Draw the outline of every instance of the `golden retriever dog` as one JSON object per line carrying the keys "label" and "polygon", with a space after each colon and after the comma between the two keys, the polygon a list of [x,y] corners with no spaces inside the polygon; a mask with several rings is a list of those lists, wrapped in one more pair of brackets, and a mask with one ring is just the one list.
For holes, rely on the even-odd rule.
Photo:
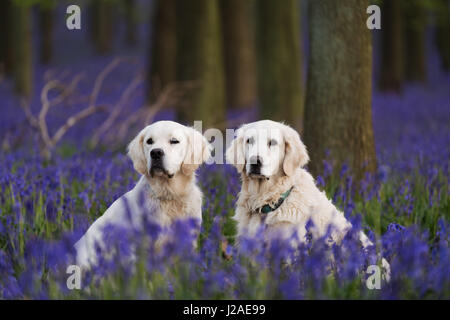
{"label": "golden retriever dog", "polygon": [[[138,133],[128,146],[128,155],[132,160],[134,168],[141,176],[135,187],[118,199],[107,209],[105,213],[94,222],[83,236],[75,245],[77,253],[77,265],[87,267],[97,262],[95,249],[96,243],[102,248],[103,231],[105,226],[112,225],[123,227],[139,227],[143,221],[144,215],[150,212],[152,216],[146,218],[164,227],[171,225],[178,218],[195,218],[201,223],[202,192],[196,184],[195,170],[210,157],[210,145],[200,132],[172,121],[159,121],[148,126]],[[145,201],[140,201],[143,193]],[[127,212],[128,206],[131,218]]]}
{"label": "golden retriever dog", "polygon": [[[310,219],[314,224],[310,230],[313,240],[326,235],[328,228],[332,225],[330,237],[331,242],[339,243],[343,238],[352,225],[327,197],[325,193],[318,189],[312,176],[303,168],[309,161],[307,150],[296,131],[287,125],[269,120],[263,120],[243,125],[237,130],[235,138],[227,150],[226,157],[227,162],[235,166],[241,175],[242,185],[237,202],[234,218],[237,222],[237,244],[241,236],[255,236],[260,230],[264,230],[264,238],[268,241],[274,237],[290,238],[293,232],[297,232],[299,241],[304,241],[307,234],[306,225]],[[365,248],[373,244],[362,231],[359,238]]]}

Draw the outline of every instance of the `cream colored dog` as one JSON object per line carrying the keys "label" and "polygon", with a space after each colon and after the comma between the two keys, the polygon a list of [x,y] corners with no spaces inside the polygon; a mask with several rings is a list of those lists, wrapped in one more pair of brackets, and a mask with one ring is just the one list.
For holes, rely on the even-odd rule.
{"label": "cream colored dog", "polygon": [[[210,146],[205,138],[196,130],[171,121],[159,121],[143,129],[130,143],[128,149],[128,155],[133,162],[135,170],[142,175],[135,187],[118,199],[108,208],[104,214],[93,223],[84,235],[75,245],[77,252],[77,265],[87,267],[97,262],[95,243],[103,246],[103,233],[104,227],[111,224],[127,228],[131,227],[140,228],[145,214],[151,213],[152,217],[145,217],[162,226],[168,226],[178,218],[197,218],[201,224],[202,192],[196,184],[195,171],[210,156]],[[142,192],[144,196],[144,204],[140,203],[139,199]],[[126,204],[131,212],[131,217],[127,216]]]}
{"label": "cream colored dog", "polygon": [[[310,160],[305,146],[302,142],[298,133],[293,129],[283,124],[268,120],[264,120],[244,125],[238,129],[235,137],[226,153],[227,162],[233,164],[241,175],[242,185],[238,200],[234,218],[237,222],[238,235],[237,244],[241,236],[255,236],[258,231],[263,230],[265,239],[269,240],[274,237],[281,237],[286,239],[296,232],[300,241],[304,241],[307,234],[306,225],[310,218],[313,223],[311,231],[313,240],[326,235],[329,225],[333,226],[330,236],[332,242],[339,243],[352,226],[345,217],[317,187],[313,178],[303,167]],[[362,231],[359,238],[365,248],[373,244]],[[383,259],[383,265],[388,268],[387,262]]]}

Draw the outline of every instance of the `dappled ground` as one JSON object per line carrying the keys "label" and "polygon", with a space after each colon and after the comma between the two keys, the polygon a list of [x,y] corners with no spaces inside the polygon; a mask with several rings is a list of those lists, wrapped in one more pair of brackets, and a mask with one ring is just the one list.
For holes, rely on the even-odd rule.
{"label": "dappled ground", "polygon": [[[180,244],[188,243],[190,223],[175,226],[175,241],[158,254],[150,245],[142,245],[136,270],[118,260],[110,261],[83,277],[83,283],[89,290],[71,291],[66,288],[66,268],[70,261],[72,245],[93,221],[118,197],[133,187],[138,178],[125,154],[125,145],[121,144],[118,152],[108,151],[108,145],[92,150],[87,147],[86,141],[104,117],[101,113],[80,123],[68,132],[51,161],[43,160],[39,154],[39,142],[35,133],[28,125],[16,99],[10,95],[9,83],[3,82],[0,87],[2,110],[0,137],[3,149],[0,158],[0,297],[7,298],[240,298],[450,298],[450,278],[449,223],[450,207],[449,186],[450,125],[450,77],[444,76],[428,88],[408,86],[402,96],[374,94],[373,115],[379,169],[377,175],[368,177],[358,184],[353,181],[347,168],[334,168],[329,158],[322,175],[317,177],[318,183],[353,222],[356,228],[360,225],[378,245],[377,249],[392,265],[392,279],[379,290],[368,290],[365,284],[367,266],[377,261],[376,251],[362,252],[354,233],[349,234],[341,245],[329,249],[322,242],[308,243],[295,251],[285,243],[277,243],[265,248],[257,238],[244,241],[242,254],[238,254],[233,247],[235,228],[231,218],[235,200],[240,187],[239,178],[233,167],[226,165],[203,166],[199,171],[198,181],[205,194],[203,209],[204,221],[198,250],[194,252]],[[116,102],[123,87],[116,85],[134,74],[124,65],[109,78],[99,99],[103,104]],[[124,257],[129,253],[129,242],[134,241],[144,244],[162,230],[149,225],[142,230],[122,234],[119,243],[111,240]],[[83,103],[53,109],[49,122],[51,132]],[[91,91],[93,77],[87,76],[80,84],[81,93]],[[143,96],[137,94],[126,108],[135,109],[142,104]],[[86,69],[96,75],[103,64],[94,64]],[[170,110],[159,113],[155,119],[174,117]],[[32,102],[33,111],[38,112],[40,105],[38,95]],[[282,263],[287,257],[293,262],[287,266]],[[332,264],[327,258],[331,253],[335,257]],[[41,87],[44,81],[38,80],[36,87]],[[221,248],[229,258],[225,260]]]}

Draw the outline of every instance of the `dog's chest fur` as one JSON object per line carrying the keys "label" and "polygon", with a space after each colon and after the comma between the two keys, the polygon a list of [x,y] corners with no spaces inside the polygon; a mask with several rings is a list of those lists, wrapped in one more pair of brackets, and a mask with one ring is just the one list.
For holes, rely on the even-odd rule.
{"label": "dog's chest fur", "polygon": [[[201,219],[201,213],[202,193],[196,184],[194,178],[186,180],[187,178],[183,177],[179,177],[172,180],[163,181],[154,179],[146,179],[145,188],[146,194],[148,197],[149,206],[156,207],[155,214],[162,225],[169,225],[177,219],[192,217]],[[178,179],[185,179],[184,181],[176,180]]]}
{"label": "dog's chest fur", "polygon": [[[235,219],[238,223],[238,236],[247,232],[253,235],[261,229],[270,229],[273,225],[295,226],[298,230],[300,237],[306,233],[305,227],[307,222],[312,216],[317,206],[317,194],[315,194],[314,180],[305,170],[300,169],[292,176],[279,176],[271,179],[272,181],[255,181],[244,176],[242,187],[237,204]],[[294,187],[289,195],[277,209],[266,214],[257,213],[257,209],[267,204],[271,206],[278,202],[282,194],[292,187]]]}

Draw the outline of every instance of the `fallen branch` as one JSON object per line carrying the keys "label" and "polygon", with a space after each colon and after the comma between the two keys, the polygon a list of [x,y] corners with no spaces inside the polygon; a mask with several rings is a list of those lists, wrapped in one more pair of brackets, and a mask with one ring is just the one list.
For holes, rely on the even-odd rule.
{"label": "fallen branch", "polygon": [[138,124],[142,126],[150,124],[157,113],[164,108],[168,106],[177,104],[178,102],[188,91],[193,89],[196,85],[196,83],[192,81],[188,81],[184,82],[175,82],[168,85],[158,94],[155,102],[150,105],[143,106],[123,120],[116,131],[115,140],[122,141],[125,139],[130,127]]}
{"label": "fallen branch", "polygon": [[138,75],[134,77],[133,81],[129,84],[122,94],[118,102],[112,111],[102,124],[99,127],[94,134],[90,142],[91,147],[95,148],[98,144],[102,135],[113,126],[116,120],[120,114],[125,104],[130,100],[131,96],[139,85],[143,82],[145,78],[142,74],[138,74]]}
{"label": "fallen branch", "polygon": [[[68,130],[80,121],[99,111],[107,109],[106,107],[97,105],[97,99],[103,85],[105,78],[125,59],[116,58],[105,67],[96,78],[93,89],[88,99],[88,103],[87,107],[81,110],[67,119],[64,124],[59,127],[53,136],[50,135],[47,123],[47,115],[51,108],[67,100],[74,92],[79,83],[82,78],[82,74],[78,74],[74,76],[67,87],[61,81],[56,79],[50,80],[45,84],[41,92],[41,109],[37,117],[32,113],[28,100],[22,99],[20,105],[24,112],[27,120],[32,128],[37,130],[43,143],[42,153],[47,159],[51,158],[52,152],[57,144],[67,132]],[[55,97],[50,100],[49,95],[51,91],[57,89],[61,92]]]}

